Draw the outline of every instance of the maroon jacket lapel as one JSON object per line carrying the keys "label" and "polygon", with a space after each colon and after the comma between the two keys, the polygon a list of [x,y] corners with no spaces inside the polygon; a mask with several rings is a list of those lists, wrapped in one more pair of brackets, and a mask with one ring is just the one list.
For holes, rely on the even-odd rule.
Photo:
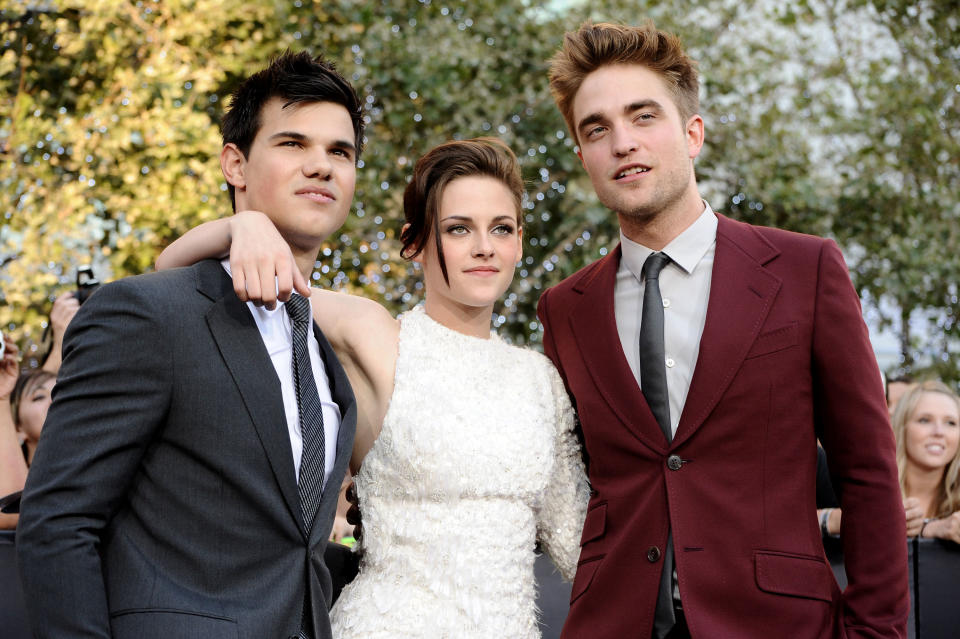
{"label": "maroon jacket lapel", "polygon": [[610,255],[603,259],[594,271],[576,283],[573,289],[581,295],[571,310],[569,317],[570,327],[585,366],[604,399],[626,428],[647,446],[658,451],[665,451],[667,443],[637,384],[622,349],[616,324],[614,304],[614,289],[621,252],[619,245]]}
{"label": "maroon jacket lapel", "polygon": [[698,359],[673,446],[681,445],[705,421],[732,381],[756,338],[781,285],[781,280],[762,266],[779,255],[779,251],[751,227],[718,215],[717,241],[706,320],[700,343]]}

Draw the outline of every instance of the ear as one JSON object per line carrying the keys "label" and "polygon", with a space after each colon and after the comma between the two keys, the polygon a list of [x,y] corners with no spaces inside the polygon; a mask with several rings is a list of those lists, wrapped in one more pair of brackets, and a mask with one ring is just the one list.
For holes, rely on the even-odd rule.
{"label": "ear", "polygon": [[222,172],[227,182],[237,189],[244,189],[246,185],[245,174],[246,159],[244,155],[234,143],[228,143],[223,146],[220,156],[220,163]]}
{"label": "ear", "polygon": [[694,114],[688,121],[685,130],[687,140],[689,157],[692,159],[698,156],[702,148],[704,140],[704,121],[700,115]]}
{"label": "ear", "polygon": [[[407,258],[408,257],[401,252],[401,256],[405,259],[409,259],[412,261],[423,265],[423,252],[421,251],[420,253],[414,256]],[[401,230],[401,237],[406,233],[410,226],[410,223],[405,223]]]}
{"label": "ear", "polygon": [[523,255],[523,227],[518,227],[517,231],[518,251],[517,257],[515,262],[518,263],[522,261]]}

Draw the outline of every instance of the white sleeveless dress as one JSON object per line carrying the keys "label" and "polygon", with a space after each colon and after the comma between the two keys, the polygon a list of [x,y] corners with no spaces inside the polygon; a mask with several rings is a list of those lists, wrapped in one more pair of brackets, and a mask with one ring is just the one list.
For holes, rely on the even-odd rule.
{"label": "white sleeveless dress", "polygon": [[330,615],[335,639],[471,638],[514,639],[539,637],[535,608],[534,549],[538,539],[568,581],[575,573],[581,532],[589,491],[573,427],[573,413],[561,380],[549,360],[536,352],[509,345],[494,335],[488,340],[463,335],[434,322],[420,306],[402,315],[394,389],[380,434],[355,479],[363,517],[362,559],[359,576],[343,590]]}

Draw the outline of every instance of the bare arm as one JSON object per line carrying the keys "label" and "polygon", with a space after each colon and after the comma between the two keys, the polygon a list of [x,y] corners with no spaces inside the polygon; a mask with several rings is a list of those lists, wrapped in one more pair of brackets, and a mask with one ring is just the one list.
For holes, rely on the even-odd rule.
{"label": "bare arm", "polygon": [[[27,466],[17,437],[10,406],[10,397],[18,376],[18,350],[12,339],[4,335],[5,348],[3,357],[0,363],[0,497],[22,490],[27,474]],[[0,514],[0,529],[13,529],[17,526],[18,516],[14,514]]]}
{"label": "bare arm", "polygon": [[288,245],[265,214],[253,210],[242,211],[231,217],[207,222],[189,231],[166,248],[157,259],[156,268],[160,270],[189,265],[203,259],[222,257],[229,254],[234,289],[240,300],[261,303],[272,309],[278,300],[285,301],[294,290],[305,296],[310,296],[310,288],[297,267]]}
{"label": "bare arm", "polygon": [[68,325],[79,309],[80,303],[72,291],[59,295],[55,300],[51,310],[50,319],[52,334],[52,344],[46,360],[41,368],[56,375],[62,362],[62,351],[64,334]]}

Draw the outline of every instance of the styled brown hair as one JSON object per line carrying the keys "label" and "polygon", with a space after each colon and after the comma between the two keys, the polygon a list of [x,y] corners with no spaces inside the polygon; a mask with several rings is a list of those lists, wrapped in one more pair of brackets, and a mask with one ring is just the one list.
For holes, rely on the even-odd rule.
{"label": "styled brown hair", "polygon": [[556,103],[575,141],[579,142],[573,118],[573,101],[582,83],[587,75],[603,66],[619,64],[636,64],[643,65],[663,78],[675,102],[683,122],[699,112],[699,83],[696,63],[684,52],[681,40],[675,35],[658,30],[650,20],[639,26],[629,26],[618,24],[584,22],[577,31],[565,33],[562,48],[555,53],[550,62],[549,77],[550,87]]}
{"label": "styled brown hair", "polygon": [[[898,402],[890,419],[896,442],[896,459],[899,473],[901,492],[906,498],[905,471],[908,460],[906,450],[906,429],[923,395],[930,393],[938,393],[946,396],[952,400],[960,411],[960,397],[942,382],[930,380],[915,384],[908,389]],[[960,509],[960,447],[959,447],[953,458],[945,468],[938,489],[938,496],[936,506],[936,517],[948,516]]]}
{"label": "styled brown hair", "polygon": [[401,232],[402,254],[408,260],[422,253],[432,231],[441,268],[445,281],[449,282],[440,236],[438,211],[444,188],[456,178],[471,176],[489,176],[501,181],[509,190],[514,197],[517,223],[521,224],[521,203],[524,191],[518,160],[510,148],[499,139],[490,137],[483,137],[467,140],[446,142],[432,149],[419,159],[415,166],[412,179],[405,189],[403,203],[406,226]]}

